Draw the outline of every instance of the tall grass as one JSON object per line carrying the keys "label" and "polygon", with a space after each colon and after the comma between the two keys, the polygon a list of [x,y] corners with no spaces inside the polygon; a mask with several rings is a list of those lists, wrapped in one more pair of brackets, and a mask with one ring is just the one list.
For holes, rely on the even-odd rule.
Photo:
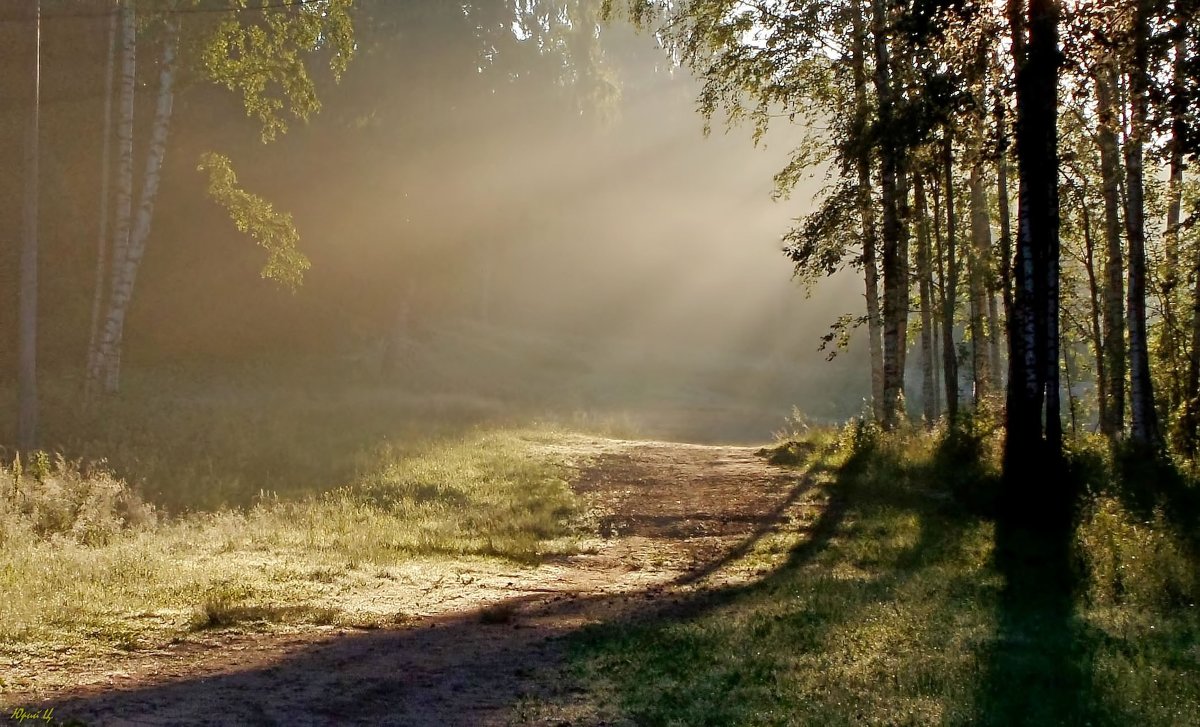
{"label": "tall grass", "polygon": [[[64,648],[135,648],[179,636],[191,629],[246,621],[325,622],[356,617],[338,610],[335,595],[359,573],[371,573],[415,558],[494,557],[526,562],[546,553],[570,550],[574,542],[576,502],[564,479],[563,463],[533,449],[547,434],[510,432],[483,433],[436,445],[415,456],[402,452],[382,452],[377,468],[349,485],[298,499],[264,498],[246,510],[199,513],[161,522],[130,514],[147,512],[120,482],[104,471],[85,473],[62,461],[42,474],[17,477],[17,500],[4,495],[4,539],[0,555],[0,654],[45,653]],[[48,511],[62,501],[81,502],[69,512]]]}
{"label": "tall grass", "polygon": [[64,539],[85,545],[103,545],[128,528],[152,524],[156,519],[155,508],[143,502],[139,495],[102,466],[83,467],[80,463],[67,461],[60,455],[52,458],[46,452],[36,452],[24,462],[19,456],[0,471],[0,549],[26,542],[53,539]]}

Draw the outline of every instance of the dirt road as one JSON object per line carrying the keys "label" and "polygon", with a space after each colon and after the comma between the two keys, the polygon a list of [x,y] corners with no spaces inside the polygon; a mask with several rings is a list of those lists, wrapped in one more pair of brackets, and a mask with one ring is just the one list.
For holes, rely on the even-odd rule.
{"label": "dirt road", "polygon": [[[369,630],[310,626],[289,633],[214,635],[54,674],[52,663],[35,681],[35,690],[5,697],[30,712],[53,707],[53,719],[99,725],[485,725],[535,722],[549,724],[605,723],[603,716],[590,712],[585,697],[562,699],[573,688],[554,668],[563,661],[562,636],[589,624],[657,612],[707,589],[756,576],[736,565],[736,557],[801,507],[806,484],[796,473],[769,466],[750,448],[581,438],[563,446],[589,463],[580,468],[573,486],[589,501],[599,533],[583,553],[551,560],[530,568],[467,565],[454,571],[454,578],[413,578],[394,584],[392,596],[417,615],[392,627]],[[556,694],[553,712],[526,708],[551,692]]]}

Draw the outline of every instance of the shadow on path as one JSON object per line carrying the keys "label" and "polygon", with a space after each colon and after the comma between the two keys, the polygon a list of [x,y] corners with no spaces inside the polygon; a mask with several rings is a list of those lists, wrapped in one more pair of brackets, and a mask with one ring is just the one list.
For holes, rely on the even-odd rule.
{"label": "shadow on path", "polygon": [[[601,465],[627,495],[622,501],[627,529],[653,531],[658,537],[679,538],[680,526],[692,535],[719,521],[722,548],[676,577],[634,590],[584,593],[537,589],[485,607],[434,617],[398,630],[341,631],[314,642],[311,632],[291,639],[265,635],[233,637],[210,647],[185,645],[178,660],[206,651],[203,667],[175,678],[149,677],[130,687],[90,687],[34,707],[54,707],[55,719],[101,725],[471,725],[504,723],[524,696],[538,692],[540,669],[564,661],[562,637],[590,624],[672,616],[697,611],[715,603],[699,582],[743,555],[782,522],[810,485],[808,480],[759,462],[749,450],[697,449],[663,460],[671,450],[630,450],[623,470],[614,476],[613,460]],[[789,567],[813,556],[836,530],[844,510],[839,502],[830,502],[812,527],[808,541],[790,555]],[[585,485],[596,488],[597,472],[584,472]],[[724,588],[718,598],[730,597],[737,588]],[[689,466],[703,473],[690,481]]]}

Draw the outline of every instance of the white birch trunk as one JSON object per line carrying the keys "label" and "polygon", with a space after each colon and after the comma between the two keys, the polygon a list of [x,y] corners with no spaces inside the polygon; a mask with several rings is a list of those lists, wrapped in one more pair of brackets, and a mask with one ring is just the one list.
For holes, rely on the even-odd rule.
{"label": "white birch trunk", "polygon": [[1143,149],[1149,126],[1148,113],[1148,91],[1149,81],[1148,64],[1149,22],[1147,9],[1139,3],[1134,24],[1133,56],[1129,73],[1129,86],[1131,117],[1125,148],[1126,174],[1126,226],[1129,242],[1127,304],[1129,323],[1129,346],[1131,410],[1131,438],[1135,443],[1157,447],[1161,442],[1150,372],[1146,304],[1146,271]]}
{"label": "white birch trunk", "polygon": [[[117,132],[118,159],[116,177],[115,222],[111,247],[112,259],[107,289],[108,295],[108,310],[105,316],[105,322],[110,317],[113,304],[113,294],[128,251],[132,217],[133,177],[134,106],[136,82],[136,10],[134,0],[123,0],[120,13],[121,17],[122,52],[120,98],[118,104],[120,116]],[[87,383],[85,388],[90,391],[100,384],[110,359],[115,353],[113,340],[109,338],[106,327],[100,330],[99,338],[89,354]]]}
{"label": "white birch trunk", "polygon": [[114,259],[113,283],[102,343],[105,391],[112,393],[119,388],[121,353],[124,326],[139,267],[144,254],[153,216],[154,205],[159,187],[173,105],[179,22],[177,14],[169,14],[165,22],[166,28],[159,84],[159,92],[136,216],[129,234],[128,247],[124,255]]}

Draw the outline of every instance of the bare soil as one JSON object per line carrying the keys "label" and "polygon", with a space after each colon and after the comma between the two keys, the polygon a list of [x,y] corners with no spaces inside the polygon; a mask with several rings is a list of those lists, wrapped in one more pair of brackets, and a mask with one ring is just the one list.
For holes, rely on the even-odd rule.
{"label": "bare soil", "polygon": [[[5,718],[19,705],[29,712],[53,707],[53,719],[99,725],[392,725],[603,724],[608,722],[558,668],[564,660],[563,636],[591,624],[657,613],[701,592],[756,577],[735,562],[759,538],[794,516],[807,486],[796,473],[768,465],[752,448],[579,438],[553,448],[581,462],[573,487],[588,500],[597,532],[578,555],[553,558],[532,567],[477,561],[417,563],[392,569],[386,577],[351,594],[357,608],[399,615],[370,629],[306,626],[257,632],[209,631],[183,641],[101,660],[49,657],[3,668]],[[556,706],[551,711],[538,707],[551,695]]]}

